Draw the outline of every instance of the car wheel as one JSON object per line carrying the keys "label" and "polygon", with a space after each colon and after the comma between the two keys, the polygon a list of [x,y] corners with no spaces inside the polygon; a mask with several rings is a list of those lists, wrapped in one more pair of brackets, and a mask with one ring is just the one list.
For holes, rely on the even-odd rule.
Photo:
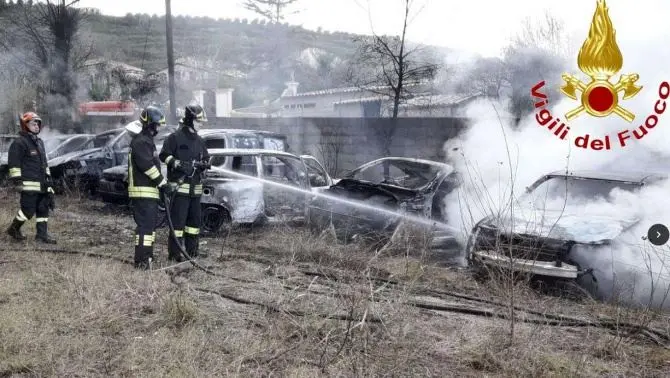
{"label": "car wheel", "polygon": [[224,208],[215,206],[207,206],[202,209],[202,228],[204,233],[209,234],[214,234],[220,232],[222,229],[225,230],[229,229],[232,222],[231,214]]}

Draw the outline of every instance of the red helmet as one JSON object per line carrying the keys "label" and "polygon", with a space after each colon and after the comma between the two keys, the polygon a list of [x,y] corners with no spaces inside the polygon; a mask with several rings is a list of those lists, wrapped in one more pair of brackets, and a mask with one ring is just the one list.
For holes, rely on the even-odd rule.
{"label": "red helmet", "polygon": [[40,117],[36,113],[32,112],[25,112],[21,117],[20,121],[21,129],[24,131],[29,131],[28,126],[27,126],[30,121],[36,121],[41,129],[42,125],[42,121]]}

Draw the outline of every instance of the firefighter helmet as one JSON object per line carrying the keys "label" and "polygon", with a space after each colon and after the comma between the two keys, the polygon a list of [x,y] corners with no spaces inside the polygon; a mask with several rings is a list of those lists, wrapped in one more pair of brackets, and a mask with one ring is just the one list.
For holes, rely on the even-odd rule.
{"label": "firefighter helmet", "polygon": [[140,120],[143,126],[153,125],[155,126],[164,125],[166,122],[164,113],[158,108],[154,106],[149,106],[142,110],[140,116]]}
{"label": "firefighter helmet", "polygon": [[30,132],[28,128],[28,123],[32,122],[33,121],[37,122],[39,126],[41,132],[42,122],[40,116],[33,112],[26,112],[21,116],[20,120],[20,124],[21,128],[23,131]]}
{"label": "firefighter helmet", "polygon": [[201,105],[186,105],[184,113],[184,121],[206,122],[207,120],[205,112]]}

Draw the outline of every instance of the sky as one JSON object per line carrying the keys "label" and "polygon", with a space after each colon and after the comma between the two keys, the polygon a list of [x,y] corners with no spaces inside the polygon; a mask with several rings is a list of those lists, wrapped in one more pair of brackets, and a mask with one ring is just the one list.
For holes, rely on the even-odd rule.
{"label": "sky", "polygon": [[[562,0],[553,2],[538,0],[467,0],[463,1],[443,0],[413,0],[412,22],[408,32],[409,38],[416,42],[448,47],[488,56],[499,56],[501,49],[508,44],[511,37],[518,31],[523,20],[528,17],[542,19],[545,12],[550,12],[554,17],[563,21],[568,30],[585,37],[596,5],[596,0]],[[379,34],[397,34],[401,30],[404,0],[299,0],[293,9],[301,11],[287,17],[286,21],[307,28],[365,34],[370,34],[372,30]],[[651,30],[665,27],[664,16],[670,14],[670,1],[656,0],[609,0],[607,3],[618,37],[634,40],[649,35]],[[172,0],[172,15],[208,16],[215,18],[257,18],[255,14],[241,7],[242,0]],[[81,6],[99,8],[103,14],[121,16],[129,13],[165,14],[165,0],[81,0]]]}

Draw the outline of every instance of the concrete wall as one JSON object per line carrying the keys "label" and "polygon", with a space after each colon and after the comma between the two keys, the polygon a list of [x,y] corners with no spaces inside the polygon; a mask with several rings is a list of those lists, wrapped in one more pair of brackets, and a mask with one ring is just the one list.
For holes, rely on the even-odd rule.
{"label": "concrete wall", "polygon": [[386,118],[218,118],[210,117],[207,128],[231,128],[274,131],[287,135],[291,152],[299,154],[310,154],[318,158],[332,174],[339,174],[374,159],[386,156],[384,152],[384,142],[390,140],[390,155],[420,158],[444,161],[443,144],[447,139],[455,137],[463,128],[468,120],[461,118],[402,118],[396,119],[395,133],[392,133],[394,120]]}

